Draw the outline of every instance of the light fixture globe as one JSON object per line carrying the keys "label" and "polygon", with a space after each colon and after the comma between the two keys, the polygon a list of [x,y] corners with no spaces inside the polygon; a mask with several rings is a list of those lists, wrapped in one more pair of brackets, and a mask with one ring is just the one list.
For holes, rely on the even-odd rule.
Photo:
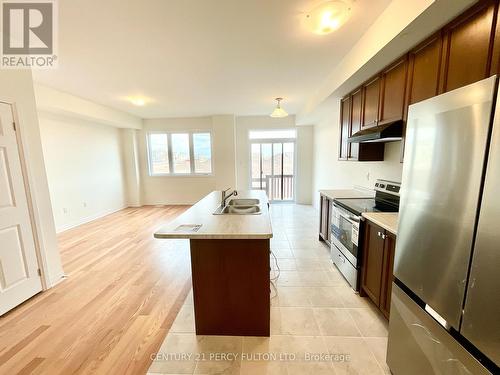
{"label": "light fixture globe", "polygon": [[287,117],[288,115],[288,113],[282,108],[281,107],[280,102],[284,99],[279,97],[274,99],[277,101],[277,105],[276,107],[270,115],[270,117],[276,118],[280,118]]}
{"label": "light fixture globe", "polygon": [[339,0],[334,0],[332,1],[326,1],[319,4],[309,12],[306,13],[304,21],[305,25],[309,31],[319,35],[323,35],[328,34],[338,29],[346,22],[350,15],[350,6],[345,1]]}

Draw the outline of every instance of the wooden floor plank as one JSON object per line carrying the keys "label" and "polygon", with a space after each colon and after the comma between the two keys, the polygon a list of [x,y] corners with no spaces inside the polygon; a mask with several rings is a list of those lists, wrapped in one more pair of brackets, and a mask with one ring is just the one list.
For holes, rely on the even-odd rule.
{"label": "wooden floor plank", "polygon": [[71,373],[90,374],[144,374],[151,363],[151,357],[159,348],[190,289],[190,275],[189,244],[183,240],[157,240],[153,238],[154,231],[183,212],[188,206],[173,206],[157,207],[147,206],[139,208],[129,208],[62,233],[58,237],[63,266],[68,278],[55,287],[36,296],[0,318],[0,374],[67,374]]}

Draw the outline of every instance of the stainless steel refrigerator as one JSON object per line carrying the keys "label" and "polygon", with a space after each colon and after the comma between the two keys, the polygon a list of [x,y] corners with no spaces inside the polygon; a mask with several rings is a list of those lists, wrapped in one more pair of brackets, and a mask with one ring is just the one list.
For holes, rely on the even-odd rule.
{"label": "stainless steel refrigerator", "polygon": [[499,373],[500,357],[500,109],[497,78],[492,77],[409,106],[407,125],[405,157],[403,170],[399,225],[394,265],[394,282],[392,291],[387,362],[393,374],[478,374]]}

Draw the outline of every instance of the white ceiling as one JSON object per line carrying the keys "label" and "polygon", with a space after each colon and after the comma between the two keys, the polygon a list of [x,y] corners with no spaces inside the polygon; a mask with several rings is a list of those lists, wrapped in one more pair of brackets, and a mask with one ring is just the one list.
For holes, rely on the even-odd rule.
{"label": "white ceiling", "polygon": [[[320,36],[307,32],[301,24],[301,15],[319,2],[315,0],[147,0],[72,0],[59,2],[59,48],[57,69],[34,72],[35,80],[40,83],[144,118],[198,116],[216,114],[261,115],[271,113],[275,96],[284,96],[283,107],[290,113],[296,113],[321,85],[328,75],[388,4],[391,0],[353,0],[351,18],[343,27],[330,35]],[[152,101],[143,107],[137,107],[129,103],[125,97],[143,95]]]}

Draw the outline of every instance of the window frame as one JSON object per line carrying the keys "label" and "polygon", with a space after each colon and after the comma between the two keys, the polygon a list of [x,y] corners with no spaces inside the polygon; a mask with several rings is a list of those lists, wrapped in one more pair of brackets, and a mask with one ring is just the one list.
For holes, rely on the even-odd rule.
{"label": "window frame", "polygon": [[[213,148],[213,134],[211,130],[205,130],[184,130],[168,131],[160,130],[148,131],[146,137],[147,153],[148,171],[149,177],[210,177],[214,175]],[[172,140],[171,138],[172,134],[188,134],[189,142],[190,173],[174,173],[172,146]],[[169,173],[153,173],[152,168],[151,142],[150,138],[151,134],[165,134],[167,138]],[[193,134],[206,134],[207,132],[210,136],[210,161],[211,173],[205,173],[195,172],[194,149]]]}

